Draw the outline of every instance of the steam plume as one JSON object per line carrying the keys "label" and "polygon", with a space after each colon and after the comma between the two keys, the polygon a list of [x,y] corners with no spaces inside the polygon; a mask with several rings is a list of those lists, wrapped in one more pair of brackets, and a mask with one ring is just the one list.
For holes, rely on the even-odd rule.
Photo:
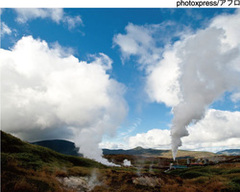
{"label": "steam plume", "polygon": [[131,161],[127,159],[124,159],[123,164],[125,166],[131,166]]}
{"label": "steam plume", "polygon": [[[198,31],[195,35],[190,36],[183,41],[176,43],[177,52],[177,56],[180,60],[179,65],[180,75],[179,79],[181,98],[179,104],[173,107],[173,111],[174,117],[172,121],[171,135],[172,137],[172,148],[173,158],[175,159],[177,153],[178,147],[182,145],[181,138],[188,135],[187,126],[192,123],[195,123],[203,117],[208,106],[215,100],[220,98],[226,91],[230,92],[240,87],[240,72],[237,66],[239,66],[240,44],[238,37],[237,42],[232,43],[229,39],[235,38],[239,31],[239,29],[235,28],[235,25],[226,27],[226,23],[222,22],[223,17],[219,17],[214,20],[210,26],[206,29]],[[237,15],[229,16],[229,20],[234,19],[239,27],[239,12]]]}

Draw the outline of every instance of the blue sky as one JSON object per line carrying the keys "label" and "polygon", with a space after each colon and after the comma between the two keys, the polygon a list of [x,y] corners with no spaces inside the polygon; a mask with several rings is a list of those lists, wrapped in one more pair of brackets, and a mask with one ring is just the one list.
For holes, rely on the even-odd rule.
{"label": "blue sky", "polygon": [[[1,43],[1,48],[5,50],[13,50],[14,45],[25,36],[32,36],[33,41],[39,39],[46,42],[49,47],[56,48],[57,45],[61,47],[61,50],[65,50],[67,55],[72,55],[80,61],[93,62],[99,53],[102,53],[112,60],[111,69],[106,71],[107,76],[122,85],[124,91],[121,95],[126,105],[126,113],[117,127],[118,128],[113,138],[104,135],[100,147],[117,148],[128,148],[137,146],[159,148],[169,148],[169,139],[158,145],[156,142],[160,142],[165,135],[159,136],[160,140],[152,138],[163,132],[155,131],[168,129],[169,136],[173,117],[172,109],[176,105],[166,104],[165,100],[151,95],[146,90],[148,78],[151,76],[156,63],[164,59],[164,53],[173,48],[176,42],[184,42],[189,36],[197,34],[201,30],[207,30],[219,15],[230,16],[240,14],[234,9],[178,9],[144,8],[140,9],[102,8],[73,8],[71,9],[62,9],[60,14],[54,17],[50,10],[36,13],[28,13],[24,11],[17,11],[13,9],[2,9],[1,14],[1,26],[2,30]],[[239,112],[239,87],[235,86],[234,89],[226,90],[221,94],[213,98],[213,102],[204,104],[207,109],[215,110],[228,118],[225,112]],[[213,147],[210,144],[201,146],[195,143],[189,148],[191,141],[187,141],[188,145],[183,144],[183,148],[195,150],[201,149],[212,150],[227,148],[240,148],[240,143],[232,142],[228,145],[219,144]],[[151,44],[155,47],[145,47],[146,45],[130,34],[130,30],[141,31],[151,37]],[[138,44],[139,50],[124,51],[124,45],[122,39],[132,37]],[[2,129],[21,136],[26,139],[31,140],[30,134],[24,134],[25,129],[17,130],[2,127]],[[157,54],[157,60],[147,61],[152,57]],[[38,138],[35,135],[33,140],[44,139],[44,135]],[[64,134],[59,133],[54,136],[64,138]],[[213,113],[205,112],[212,118],[211,114],[216,112],[210,111]],[[240,137],[240,133],[236,130],[238,140]],[[219,138],[223,143],[225,139]],[[64,126],[69,128],[66,122]],[[72,139],[71,136],[65,139]],[[234,137],[229,136],[228,140]],[[207,143],[216,142],[213,140]],[[145,138],[148,143],[144,143]],[[124,43],[128,43],[126,39]],[[198,142],[195,138],[194,142]]]}

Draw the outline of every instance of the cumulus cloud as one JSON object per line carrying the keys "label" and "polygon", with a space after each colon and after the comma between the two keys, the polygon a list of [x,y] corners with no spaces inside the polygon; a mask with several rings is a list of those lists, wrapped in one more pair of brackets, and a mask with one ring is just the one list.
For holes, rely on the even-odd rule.
{"label": "cumulus cloud", "polygon": [[160,149],[168,148],[169,150],[171,141],[170,136],[170,132],[169,130],[153,129],[151,130],[150,130],[146,133],[140,133],[135,136],[131,136],[129,139],[129,143],[128,143],[130,148],[134,148],[140,146],[144,148],[162,148]]}
{"label": "cumulus cloud", "polygon": [[205,29],[201,29],[195,32],[180,33],[175,33],[180,39],[172,44],[170,40],[168,45],[162,46],[159,40],[158,30],[152,30],[153,26],[138,26],[131,24],[126,27],[126,34],[119,34],[115,36],[114,42],[118,44],[122,53],[123,57],[137,56],[139,63],[146,73],[146,91],[150,99],[154,102],[164,103],[171,108],[174,115],[171,130],[173,157],[175,157],[178,147],[182,145],[181,138],[188,135],[186,128],[190,123],[195,123],[204,117],[206,109],[213,102],[226,92],[234,92],[232,96],[232,100],[237,100],[238,96],[235,92],[240,88],[240,64],[240,39],[239,35],[240,25],[239,21],[240,15],[240,11],[238,10],[233,14],[216,16]]}
{"label": "cumulus cloud", "polygon": [[1,22],[1,37],[3,37],[5,35],[9,35],[13,32],[12,31],[4,22]]}
{"label": "cumulus cloud", "polygon": [[73,139],[75,144],[86,157],[92,158],[107,164],[107,161],[101,158],[101,151],[98,147],[103,135],[114,133],[124,118],[127,112],[127,106],[123,96],[125,87],[113,79],[108,75],[107,70],[111,69],[112,60],[106,55],[102,53],[95,57],[94,61],[90,63],[84,61],[80,61],[72,55],[62,55],[63,52],[60,46],[50,48],[47,42],[27,36],[19,40],[11,50],[0,49],[2,79],[1,83],[2,93],[1,101],[2,105],[2,130],[12,133],[28,141],[45,139],[53,137],[58,138]]}
{"label": "cumulus cloud", "polygon": [[[138,55],[139,57],[139,62],[143,65],[150,63],[151,63],[151,57],[148,57],[154,53],[152,52],[157,52],[157,50],[155,50],[155,42],[152,36],[152,34],[154,31],[154,27],[157,27],[155,26],[138,26],[131,23],[129,23],[126,27],[125,29],[127,34],[123,35],[124,34],[119,34],[115,35],[113,40],[115,44],[119,45],[124,59],[129,58],[129,56],[134,55]],[[156,54],[157,58],[158,57],[160,55]]]}
{"label": "cumulus cloud", "polygon": [[204,119],[203,119],[194,125],[189,126],[188,130],[190,134],[189,137],[183,138],[184,148],[191,149],[198,149],[202,150],[204,149],[209,150],[209,148],[213,148],[213,150],[217,149],[236,148],[240,148],[240,131],[238,127],[240,120],[240,112],[238,111],[233,112],[210,109],[207,112]]}
{"label": "cumulus cloud", "polygon": [[74,28],[78,25],[82,24],[83,22],[80,16],[78,16],[72,17],[66,14],[62,8],[57,8],[53,9],[47,8],[17,8],[19,9],[15,9],[15,10],[17,14],[17,18],[16,20],[20,23],[25,23],[31,20],[39,18],[43,19],[50,18],[50,19],[58,24],[62,23],[61,22],[67,25],[69,29],[73,29]]}
{"label": "cumulus cloud", "polygon": [[[197,123],[193,125],[188,126],[189,136],[182,139],[183,143],[181,149],[190,150],[204,150],[211,151],[215,152],[219,150],[231,148],[240,148],[240,131],[239,127],[240,121],[240,112],[237,111],[233,112],[217,110],[213,109],[209,109],[206,114],[205,118],[204,118]],[[171,149],[171,141],[170,130],[153,129],[145,133],[141,133],[136,135],[129,138],[129,148],[133,148],[139,146],[146,148]]]}

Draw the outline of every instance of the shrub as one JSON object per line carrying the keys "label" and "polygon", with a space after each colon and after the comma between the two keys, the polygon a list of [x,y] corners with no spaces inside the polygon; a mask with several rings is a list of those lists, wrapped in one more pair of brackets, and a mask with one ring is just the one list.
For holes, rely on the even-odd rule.
{"label": "shrub", "polygon": [[183,177],[181,178],[190,179],[199,177],[204,176],[208,176],[208,174],[206,173],[204,173],[196,171],[187,171],[189,172],[181,173],[179,176]]}

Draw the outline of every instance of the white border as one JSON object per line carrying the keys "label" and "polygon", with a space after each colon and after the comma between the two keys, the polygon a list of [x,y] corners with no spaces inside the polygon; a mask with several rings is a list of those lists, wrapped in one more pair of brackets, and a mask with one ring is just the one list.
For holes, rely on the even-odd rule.
{"label": "white border", "polygon": [[3,8],[34,8],[38,7],[43,8],[70,8],[74,7],[85,8],[142,8],[144,7],[149,8],[154,7],[152,8],[160,7],[167,8],[176,7],[176,1],[178,0],[1,0],[0,3],[0,7]]}

